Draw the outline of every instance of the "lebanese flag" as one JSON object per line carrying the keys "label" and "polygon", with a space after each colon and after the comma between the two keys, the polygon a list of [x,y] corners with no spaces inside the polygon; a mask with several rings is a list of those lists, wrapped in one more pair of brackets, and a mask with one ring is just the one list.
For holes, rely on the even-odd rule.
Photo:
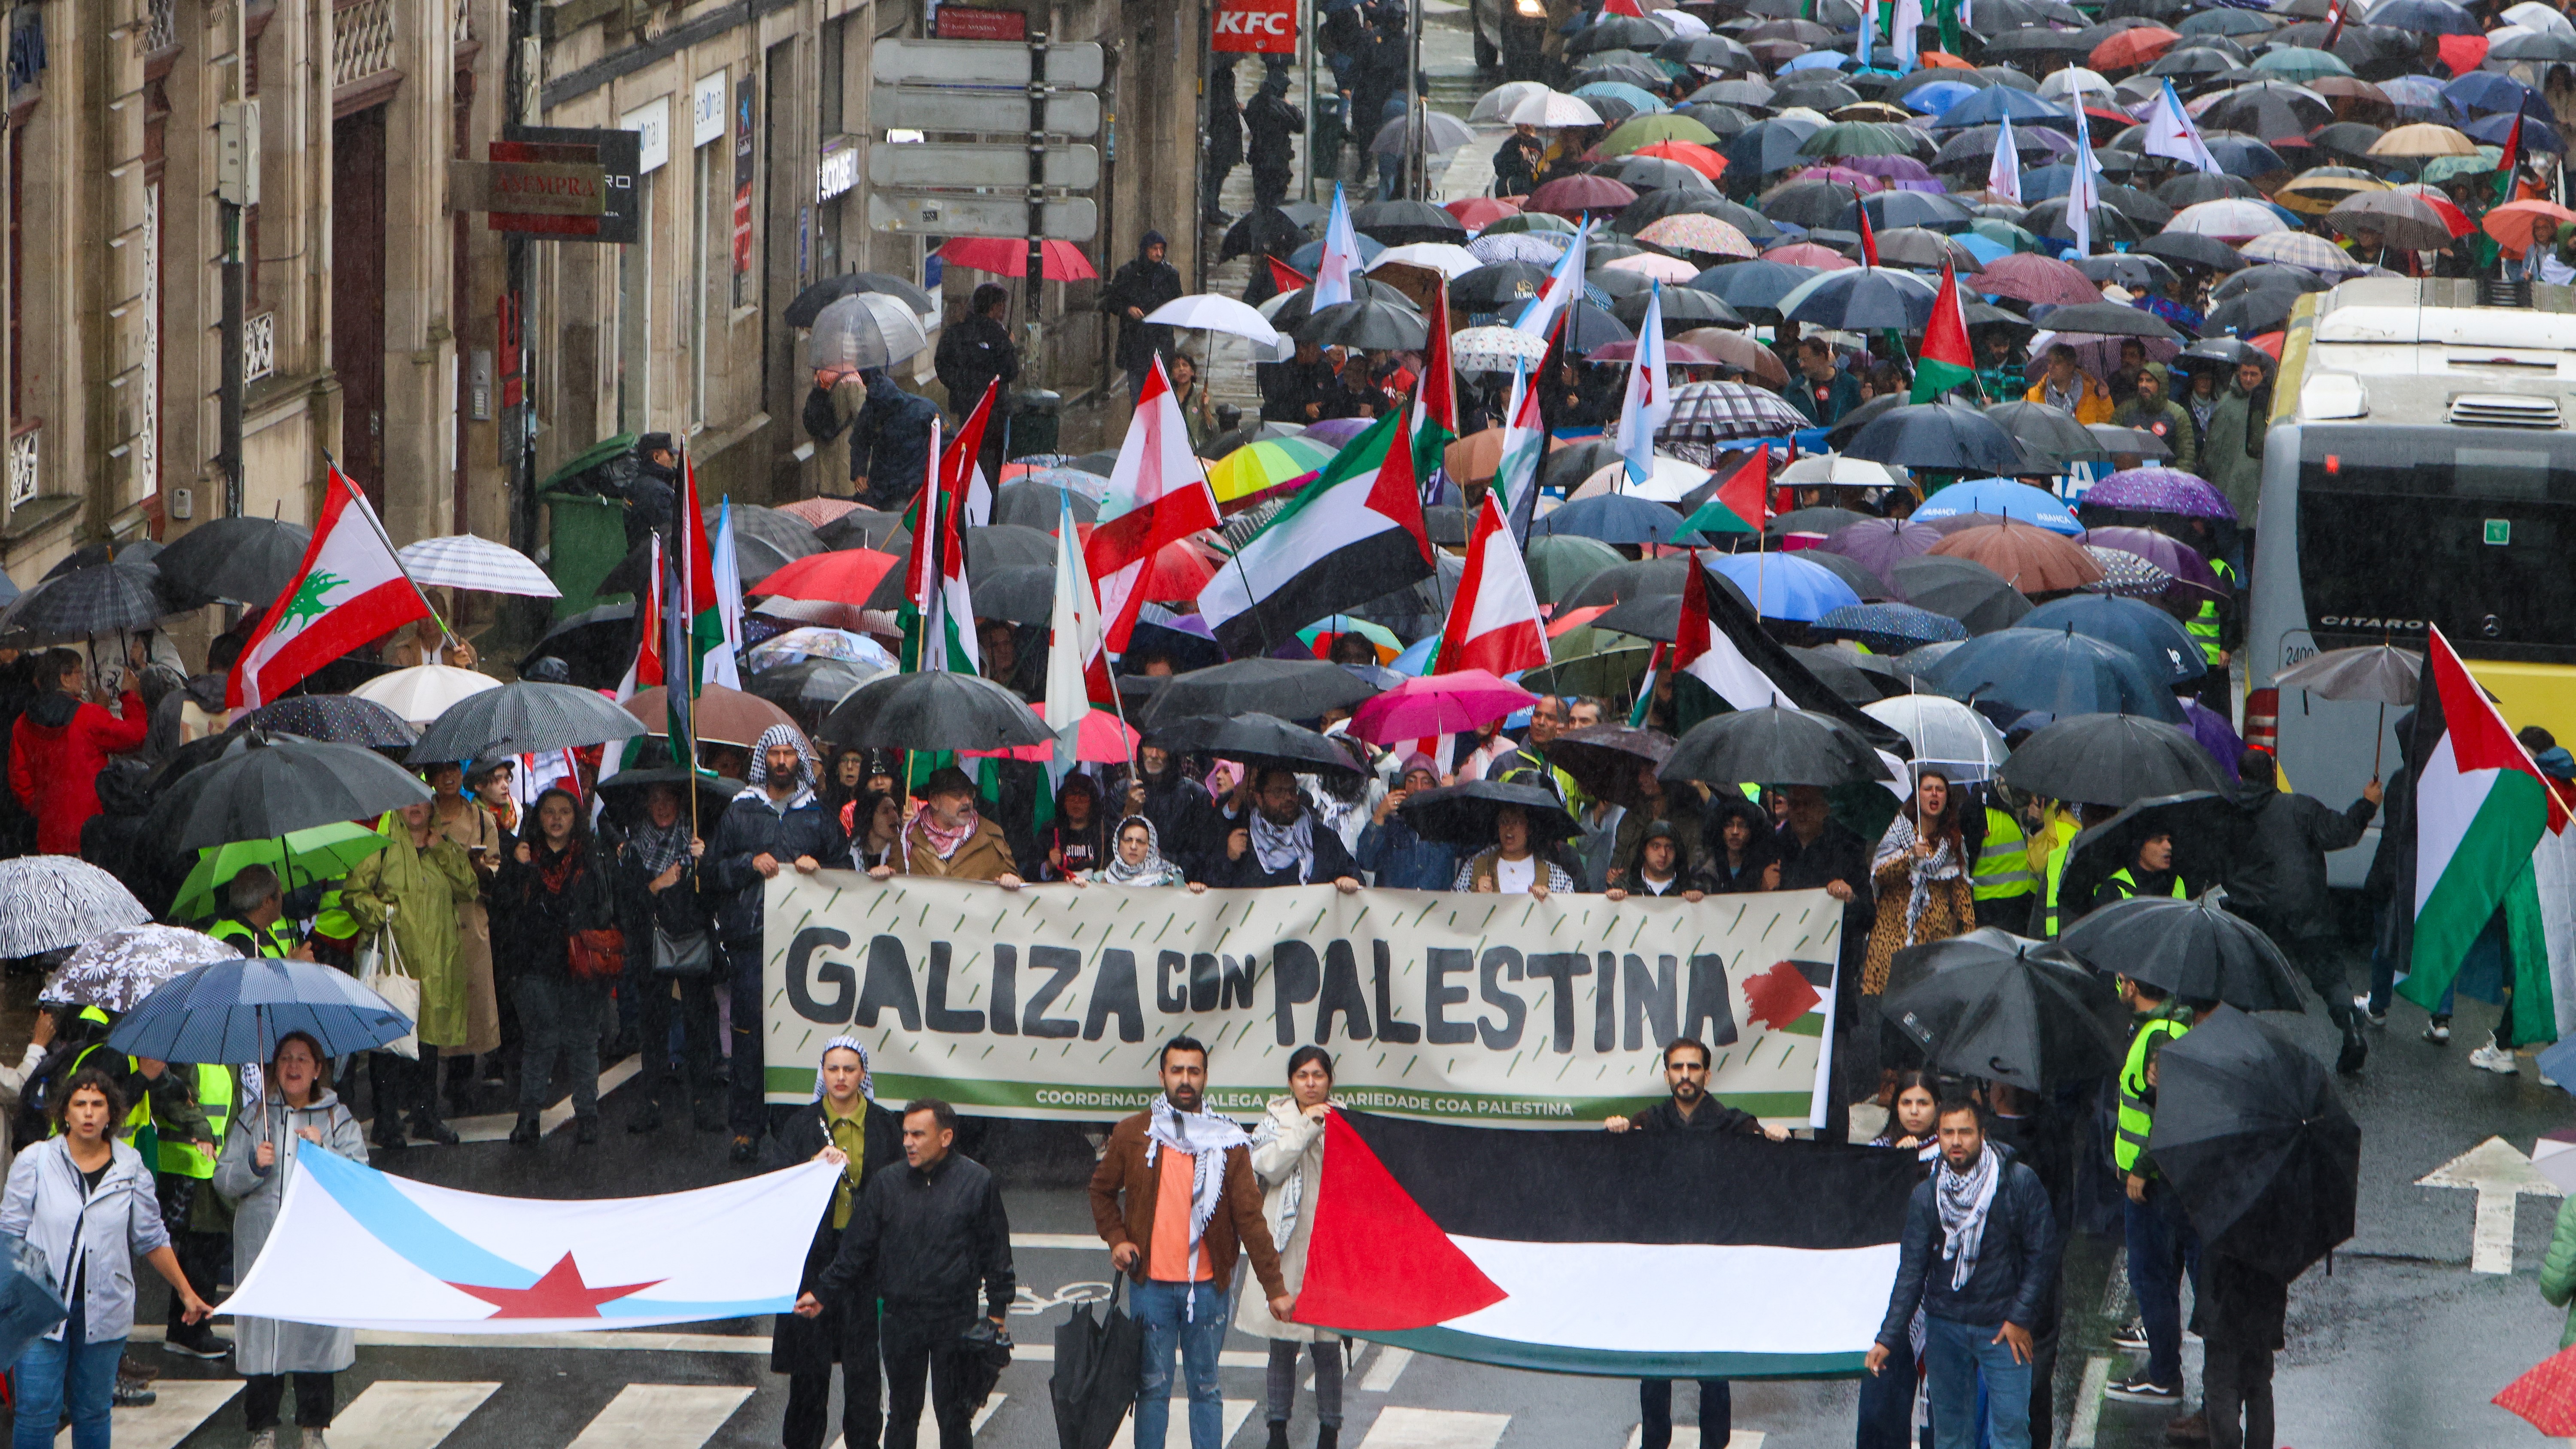
{"label": "lebanese flag", "polygon": [[[2566,807],[2437,626],[2430,633],[2410,755],[2418,759],[2411,822],[2414,832],[2410,973],[2399,987],[2408,998],[2430,1008],[2452,984],[2472,945],[2497,911],[2503,909],[2517,946],[2542,947],[2546,934],[2535,882],[2534,853],[2570,823]],[[2548,951],[2515,949],[2515,1028],[2528,1039],[2555,1030]],[[2524,999],[2533,987],[2539,1000]]]}
{"label": "lebanese flag", "polygon": [[1155,554],[1168,545],[1221,524],[1203,466],[1192,450],[1185,421],[1157,356],[1133,413],[1106,491],[1113,506],[1124,500],[1123,511],[1103,514],[1084,547],[1084,557],[1096,586],[1105,647],[1114,654],[1126,651],[1145,594],[1140,585]]}
{"label": "lebanese flag", "polygon": [[1730,1378],[1857,1374],[1881,1324],[1899,1263],[1901,1231],[1920,1165],[1912,1153],[1704,1132],[1516,1131],[1421,1122],[1336,1109],[1328,1118],[1295,1321],[1446,1357],[1524,1369],[1625,1377]]}
{"label": "lebanese flag", "polygon": [[1538,604],[1522,555],[1498,500],[1490,489],[1485,494],[1467,551],[1459,589],[1451,602],[1438,647],[1436,674],[1476,669],[1498,676],[1545,666],[1550,661]]}
{"label": "lebanese flag", "polygon": [[228,678],[226,703],[232,708],[255,708],[278,698],[325,665],[433,612],[408,576],[375,513],[355,484],[334,465],[328,465],[322,511],[298,572],[270,606],[259,629],[242,652]]}
{"label": "lebanese flag", "polygon": [[1953,268],[1944,264],[1941,287],[1922,342],[1909,400],[1912,405],[1931,402],[1963,383],[1974,383],[1976,373],[1959,289]]}

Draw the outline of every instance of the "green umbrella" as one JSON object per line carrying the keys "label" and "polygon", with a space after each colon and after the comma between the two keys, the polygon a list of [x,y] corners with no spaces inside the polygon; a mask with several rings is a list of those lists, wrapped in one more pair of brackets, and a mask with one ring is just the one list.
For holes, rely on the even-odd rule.
{"label": "green umbrella", "polygon": [[2351,66],[2330,52],[2306,47],[2291,47],[2268,52],[2254,60],[2251,68],[2295,82],[2305,82],[2328,76],[2352,76]]}
{"label": "green umbrella", "polygon": [[177,893],[172,914],[187,919],[221,914],[217,891],[242,870],[253,865],[265,865],[276,871],[285,890],[345,875],[357,862],[387,847],[388,838],[374,829],[348,822],[334,822],[276,837],[230,842],[203,850]]}
{"label": "green umbrella", "polygon": [[1648,145],[1675,140],[1713,146],[1719,144],[1719,137],[1704,124],[1687,116],[1660,113],[1635,117],[1621,124],[1599,143],[1598,152],[1605,157],[1623,156]]}
{"label": "green umbrella", "polygon": [[1603,569],[1625,561],[1616,549],[1597,540],[1569,535],[1544,535],[1529,540],[1524,560],[1535,594],[1543,602],[1556,602],[1580,582]]}
{"label": "green umbrella", "polygon": [[[1519,680],[1524,688],[1554,694],[1623,699],[1632,692],[1639,677],[1644,673],[1655,646],[1640,641],[1632,645],[1558,660],[1547,667],[1526,672]],[[1628,638],[1614,633],[1604,637]]]}
{"label": "green umbrella", "polygon": [[2439,183],[2455,177],[2493,172],[2501,164],[2502,152],[2500,147],[2480,145],[2475,156],[2438,156],[2428,160],[2421,171],[2421,180],[2426,183]]}
{"label": "green umbrella", "polygon": [[1500,218],[1485,228],[1484,233],[1502,234],[1547,232],[1571,235],[1577,229],[1572,222],[1549,213],[1537,212],[1524,212]]}

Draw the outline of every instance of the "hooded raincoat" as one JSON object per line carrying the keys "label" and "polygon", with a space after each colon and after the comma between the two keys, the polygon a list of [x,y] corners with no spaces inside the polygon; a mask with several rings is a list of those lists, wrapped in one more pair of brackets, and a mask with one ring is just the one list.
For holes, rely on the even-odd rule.
{"label": "hooded raincoat", "polygon": [[[359,1123],[326,1086],[308,1107],[290,1108],[273,1092],[234,1122],[215,1172],[214,1188],[234,1205],[234,1279],[239,1282],[262,1252],[275,1225],[300,1151],[327,1150],[359,1164],[368,1161],[367,1142]],[[353,1366],[355,1330],[247,1317],[236,1320],[234,1368],[243,1375],[337,1372]],[[256,1166],[258,1145],[276,1143],[276,1161],[266,1170]],[[308,1127],[320,1135],[319,1147],[300,1135]]]}
{"label": "hooded raincoat", "polygon": [[427,849],[416,848],[398,813],[388,815],[379,827],[391,838],[387,848],[362,858],[343,881],[342,906],[358,924],[361,941],[390,927],[399,970],[422,983],[418,1035],[422,1045],[461,1049],[469,1042],[469,993],[460,944],[458,905],[478,897],[480,882],[462,845],[434,831]]}

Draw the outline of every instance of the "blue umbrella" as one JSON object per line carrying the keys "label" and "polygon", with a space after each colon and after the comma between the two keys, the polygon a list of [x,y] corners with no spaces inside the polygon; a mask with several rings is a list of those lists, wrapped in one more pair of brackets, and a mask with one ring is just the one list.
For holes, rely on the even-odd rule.
{"label": "blue umbrella", "polygon": [[2469,35],[2481,33],[2483,26],[2463,9],[2444,0],[2384,0],[2368,12],[2367,22],[2370,26],[2391,28],[2441,35]]}
{"label": "blue umbrella", "polygon": [[1941,112],[1932,124],[1937,131],[1982,124],[1997,124],[2007,117],[2019,124],[2045,124],[2072,131],[2074,119],[2065,105],[2007,85],[1988,86]]}
{"label": "blue umbrella", "polygon": [[1660,112],[1666,109],[1665,103],[1651,93],[1633,84],[1617,81],[1596,81],[1577,88],[1572,94],[1583,99],[1606,98],[1625,101],[1636,107],[1640,113]]}
{"label": "blue umbrella", "polygon": [[2499,113],[2466,122],[2459,128],[2472,139],[2500,147],[2506,144],[2517,120],[2522,124],[2521,144],[2524,149],[2563,155],[2567,149],[2559,133],[2546,121],[2513,113]]}
{"label": "blue umbrella", "polygon": [[2259,141],[2243,137],[2213,135],[2205,138],[2208,147],[2224,173],[2237,176],[2251,177],[2287,169],[2287,163],[2271,148]]}
{"label": "blue umbrella", "polygon": [[1725,141],[1720,149],[1732,170],[1742,176],[1763,176],[1806,164],[1799,147],[1821,127],[1803,119],[1774,118],[1761,121]]}
{"label": "blue umbrella", "polygon": [[2464,74],[2440,88],[2443,98],[2463,115],[2510,114],[2524,110],[2528,104],[2537,103],[2539,115],[2544,118],[2552,115],[2545,102],[2530,87],[2502,73],[2479,70]]}
{"label": "blue umbrella", "polygon": [[1960,482],[1942,488],[1912,515],[1920,522],[1972,513],[1987,513],[2015,520],[2070,537],[2082,535],[2084,526],[2062,502],[2049,493],[2011,479],[1987,478]]}
{"label": "blue umbrella", "polygon": [[1767,260],[1757,259],[1713,266],[1696,276],[1686,285],[1719,297],[1740,312],[1775,307],[1781,298],[1820,273],[1814,268]]}
{"label": "blue umbrella", "polygon": [[1680,517],[1670,506],[1620,492],[1574,501],[1537,518],[1530,529],[1533,537],[1555,534],[1589,537],[1612,545],[1664,543]]}
{"label": "blue umbrella", "polygon": [[130,1055],[168,1061],[232,1064],[268,1061],[279,1037],[296,1030],[308,1033],[320,1042],[324,1055],[336,1058],[396,1041],[410,1032],[413,1024],[388,1002],[344,972],[315,963],[289,959],[235,957],[213,961],[180,974],[152,992],[112,1029],[109,1046]]}
{"label": "blue umbrella", "polygon": [[1925,678],[1942,693],[1975,705],[2064,716],[2091,713],[2132,714],[2180,727],[2186,719],[2161,670],[2152,670],[2130,651],[2066,629],[2035,629],[2016,627],[1996,631],[1958,645],[1932,666]]}
{"label": "blue umbrella", "polygon": [[1835,610],[1859,605],[1859,596],[1841,577],[1824,567],[1791,553],[1718,555],[1708,560],[1711,571],[1732,581],[1761,616],[1800,622],[1812,622]]}
{"label": "blue umbrella", "polygon": [[[2388,97],[2403,119],[2434,121],[2447,120],[2444,91],[2439,83],[2426,76],[2402,76],[2378,83],[2383,94]],[[2483,71],[2470,74],[2491,74]]]}
{"label": "blue umbrella", "polygon": [[2042,605],[2019,622],[2022,629],[2072,630],[2077,633],[2123,648],[2176,683],[2201,677],[2208,670],[2201,649],[2179,620],[2160,608],[2136,599],[2104,595],[2074,595]]}
{"label": "blue umbrella", "polygon": [[1976,94],[1981,87],[1950,81],[1936,81],[1917,86],[1902,97],[1904,106],[1921,114],[1938,115]]}
{"label": "blue umbrella", "polygon": [[1780,74],[1801,70],[1831,68],[1838,69],[1851,58],[1848,53],[1826,50],[1817,50],[1801,53],[1778,67]]}
{"label": "blue umbrella", "polygon": [[1889,268],[1862,267],[1825,272],[1804,283],[1776,304],[1786,319],[1832,328],[1869,331],[1889,329],[1918,334],[1927,326],[1938,294],[1934,286],[1912,273]]}
{"label": "blue umbrella", "polygon": [[[1320,263],[1324,243],[1318,239],[1303,246],[1288,257],[1287,265],[1309,275],[1313,274]],[[1373,263],[1386,249],[1384,244],[1363,233],[1354,233],[1359,259],[1363,268]]]}
{"label": "blue umbrella", "polygon": [[1954,240],[1981,264],[1989,264],[2014,253],[2015,248],[1977,233],[1963,233],[1955,236]]}
{"label": "blue umbrella", "polygon": [[1832,610],[1814,622],[1816,631],[1851,639],[1877,652],[1898,654],[1923,644],[1969,638],[1967,629],[1960,621],[1910,605],[1890,603],[1852,605]]}
{"label": "blue umbrella", "polygon": [[2021,196],[2025,205],[2035,205],[2041,201],[2063,197],[2069,193],[2076,169],[2070,164],[2053,164],[2025,171],[2021,178]]}

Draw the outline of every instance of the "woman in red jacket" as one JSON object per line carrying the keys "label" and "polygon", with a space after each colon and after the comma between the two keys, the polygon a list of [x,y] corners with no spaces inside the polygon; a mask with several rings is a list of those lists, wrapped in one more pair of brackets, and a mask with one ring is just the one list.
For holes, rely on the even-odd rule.
{"label": "woman in red jacket", "polygon": [[38,818],[37,847],[41,853],[78,855],[83,824],[101,811],[95,780],[110,758],[143,745],[150,720],[139,696],[129,689],[120,694],[121,716],[83,698],[86,667],[78,652],[56,648],[41,659],[36,678],[50,687],[31,702],[14,727],[9,756],[9,782],[14,795]]}

